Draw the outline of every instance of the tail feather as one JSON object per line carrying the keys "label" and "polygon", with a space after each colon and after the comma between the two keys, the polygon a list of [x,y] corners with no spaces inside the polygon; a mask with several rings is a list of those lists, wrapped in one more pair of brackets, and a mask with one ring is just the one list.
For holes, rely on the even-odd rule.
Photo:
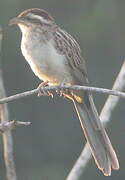
{"label": "tail feather", "polygon": [[115,169],[119,169],[119,163],[115,152],[110,141],[106,132],[100,121],[98,114],[96,109],[91,95],[89,94],[87,94],[84,99],[84,103],[78,103],[78,102],[74,100],[74,104],[78,115],[80,120],[81,125],[84,131],[84,133],[89,144],[94,158],[97,165],[100,170],[107,176],[111,175],[111,168]]}

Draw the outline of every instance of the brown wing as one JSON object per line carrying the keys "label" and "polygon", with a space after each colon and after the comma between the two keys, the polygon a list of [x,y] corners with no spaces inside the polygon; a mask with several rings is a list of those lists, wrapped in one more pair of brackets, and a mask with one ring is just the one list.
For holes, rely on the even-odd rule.
{"label": "brown wing", "polygon": [[60,28],[56,28],[58,29],[54,32],[54,41],[55,47],[59,53],[65,55],[67,59],[68,63],[71,68],[75,70],[76,69],[77,69],[83,73],[85,77],[86,76],[87,77],[86,67],[85,65],[85,61],[81,55],[81,51],[80,47],[74,38],[69,34],[65,31]]}

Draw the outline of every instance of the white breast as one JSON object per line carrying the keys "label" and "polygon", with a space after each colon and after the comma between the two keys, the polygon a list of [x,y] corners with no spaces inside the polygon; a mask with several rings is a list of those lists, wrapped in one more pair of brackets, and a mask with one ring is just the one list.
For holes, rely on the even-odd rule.
{"label": "white breast", "polygon": [[25,36],[22,37],[21,48],[22,52],[25,58],[29,64],[31,68],[37,77],[38,76],[41,80],[46,81],[48,81],[53,84],[59,84],[65,80],[68,76],[70,76],[68,71],[67,70],[67,61],[63,55],[58,54],[58,53],[54,47],[53,44],[52,40],[49,41],[45,43],[39,41],[39,42],[35,39],[32,41],[27,41],[27,37]]}

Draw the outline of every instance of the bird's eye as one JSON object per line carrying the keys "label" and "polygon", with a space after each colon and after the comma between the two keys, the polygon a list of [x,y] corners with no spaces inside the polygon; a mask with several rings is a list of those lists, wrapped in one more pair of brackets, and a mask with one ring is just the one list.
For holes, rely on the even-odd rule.
{"label": "bird's eye", "polygon": [[39,24],[42,25],[42,23],[39,19],[27,16],[26,18],[28,22],[29,21],[35,24]]}

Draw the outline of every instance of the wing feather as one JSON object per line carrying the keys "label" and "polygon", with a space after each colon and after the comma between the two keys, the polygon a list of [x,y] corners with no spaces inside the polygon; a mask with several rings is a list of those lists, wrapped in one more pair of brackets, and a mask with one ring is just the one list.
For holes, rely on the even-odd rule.
{"label": "wing feather", "polygon": [[54,32],[54,44],[57,51],[61,54],[65,55],[68,61],[69,66],[73,69],[78,69],[83,72],[86,77],[87,75],[85,63],[85,61],[81,55],[81,50],[79,45],[73,37],[65,31],[60,28],[56,28],[58,29]]}

